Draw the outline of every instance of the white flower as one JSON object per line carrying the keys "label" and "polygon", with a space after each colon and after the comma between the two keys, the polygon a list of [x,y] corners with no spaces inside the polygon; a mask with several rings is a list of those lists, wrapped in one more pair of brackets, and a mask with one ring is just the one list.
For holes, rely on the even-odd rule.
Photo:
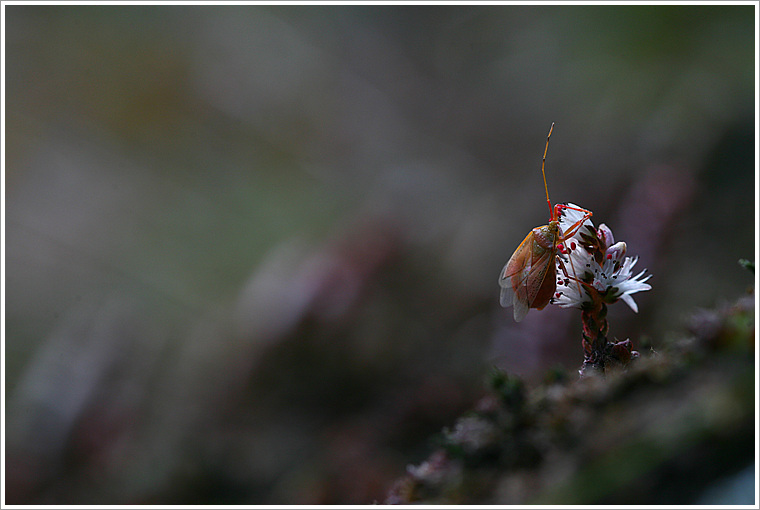
{"label": "white flower", "polygon": [[[603,223],[596,230],[590,220],[586,220],[571,238],[567,239],[559,249],[557,289],[552,303],[562,307],[583,308],[584,304],[592,304],[594,299],[592,294],[596,293],[604,303],[614,303],[621,299],[635,312],[639,310],[631,295],[637,292],[650,290],[651,286],[645,283],[652,275],[644,276],[645,270],[632,277],[632,269],[639,257],[626,257],[627,245],[623,242],[615,243],[612,231]],[[583,214],[572,209],[564,209],[560,221],[560,231],[565,232],[583,218]],[[567,204],[572,207],[579,207],[572,204]]]}

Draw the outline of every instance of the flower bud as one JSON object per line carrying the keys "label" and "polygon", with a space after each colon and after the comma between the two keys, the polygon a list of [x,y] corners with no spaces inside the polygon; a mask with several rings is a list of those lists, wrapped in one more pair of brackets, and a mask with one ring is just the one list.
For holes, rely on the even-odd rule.
{"label": "flower bud", "polygon": [[626,243],[621,241],[609,247],[606,251],[606,257],[608,260],[619,261],[625,256],[627,248]]}
{"label": "flower bud", "polygon": [[602,251],[605,251],[606,249],[614,244],[614,238],[611,229],[605,225],[607,224],[602,223],[597,230],[597,236],[600,241],[601,246],[600,247]]}

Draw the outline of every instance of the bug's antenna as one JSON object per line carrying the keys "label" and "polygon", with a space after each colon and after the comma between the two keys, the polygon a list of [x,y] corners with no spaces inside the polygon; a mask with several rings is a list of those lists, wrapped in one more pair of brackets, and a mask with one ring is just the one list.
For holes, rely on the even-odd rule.
{"label": "bug's antenna", "polygon": [[549,208],[550,212],[550,216],[553,220],[553,212],[548,192],[548,187],[546,181],[545,172],[544,167],[545,169],[545,162],[549,143],[549,139],[552,133],[554,125],[554,121],[551,126],[548,134],[543,158],[542,163],[542,174],[544,182],[547,201]]}

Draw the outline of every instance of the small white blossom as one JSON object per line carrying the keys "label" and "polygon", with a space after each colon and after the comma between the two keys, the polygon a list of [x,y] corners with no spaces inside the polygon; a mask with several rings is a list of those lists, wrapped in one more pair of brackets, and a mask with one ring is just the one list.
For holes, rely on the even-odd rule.
{"label": "small white blossom", "polygon": [[[602,223],[597,230],[588,218],[571,238],[566,240],[560,250],[561,254],[558,261],[558,276],[557,289],[552,303],[562,307],[583,308],[584,304],[593,302],[592,294],[595,290],[604,302],[613,303],[621,299],[636,313],[638,308],[631,295],[637,292],[650,290],[651,286],[645,283],[652,275],[644,276],[645,270],[632,277],[632,269],[639,257],[626,257],[627,245],[623,242],[615,243],[612,231]],[[563,233],[583,218],[583,214],[572,209],[564,209],[560,222],[560,229]],[[572,204],[567,204],[572,207],[579,207]],[[565,276],[565,270],[570,277]]]}

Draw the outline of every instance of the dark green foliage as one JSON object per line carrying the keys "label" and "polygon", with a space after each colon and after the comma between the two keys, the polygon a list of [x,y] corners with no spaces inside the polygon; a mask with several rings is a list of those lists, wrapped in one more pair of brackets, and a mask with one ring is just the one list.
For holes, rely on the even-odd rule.
{"label": "dark green foliage", "polygon": [[521,410],[525,400],[525,386],[522,380],[518,377],[509,374],[495,367],[489,377],[489,388],[498,395],[503,405],[508,409],[518,413]]}

